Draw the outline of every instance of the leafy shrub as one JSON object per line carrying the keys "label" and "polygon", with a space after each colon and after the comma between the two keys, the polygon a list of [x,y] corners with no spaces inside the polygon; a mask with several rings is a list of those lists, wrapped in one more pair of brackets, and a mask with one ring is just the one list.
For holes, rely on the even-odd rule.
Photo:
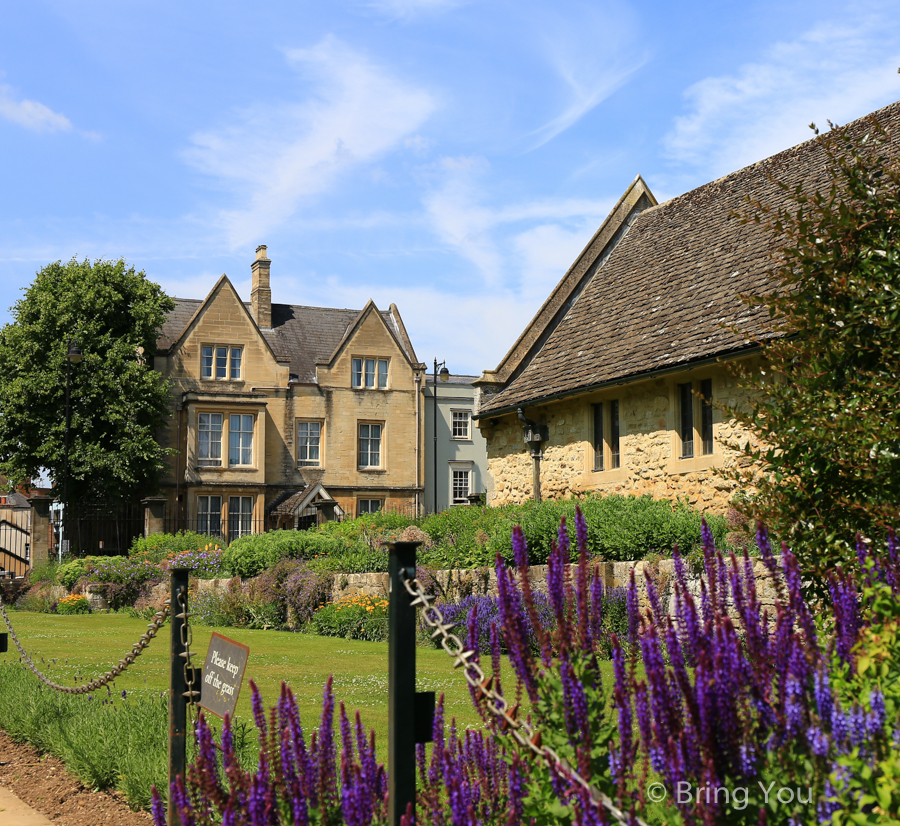
{"label": "leafy shrub", "polygon": [[19,597],[14,606],[19,610],[47,613],[51,612],[55,609],[56,602],[50,595],[50,588],[47,583],[42,582],[32,586]]}
{"label": "leafy shrub", "polygon": [[194,551],[202,549],[209,545],[215,545],[221,541],[216,537],[197,533],[193,531],[180,531],[174,534],[161,533],[135,539],[128,553],[129,557],[139,557],[149,562],[159,563],[173,555],[177,555],[189,551]]}
{"label": "leafy shrub", "polygon": [[36,585],[40,583],[53,584],[56,580],[58,561],[54,558],[49,558],[34,566],[29,573],[29,584]]}
{"label": "leafy shrub", "polygon": [[[684,501],[655,500],[650,496],[592,495],[579,502],[572,499],[527,503],[496,508],[459,507],[429,516],[422,521],[422,528],[431,538],[432,546],[419,555],[424,563],[436,568],[479,567],[493,564],[498,552],[507,562],[511,561],[511,541],[513,529],[518,524],[526,538],[533,564],[544,564],[548,559],[557,528],[563,515],[572,523],[577,505],[581,508],[588,530],[587,548],[590,556],[613,561],[641,559],[651,552],[669,557],[675,544],[685,553],[701,545],[701,513]],[[724,548],[728,526],[724,517],[708,516],[707,522],[717,546]],[[576,561],[573,548],[571,562]]]}
{"label": "leafy shrub", "polygon": [[380,641],[387,639],[388,621],[388,599],[359,595],[353,595],[325,605],[314,612],[306,630],[319,635],[371,641]]}
{"label": "leafy shrub", "polygon": [[70,590],[74,587],[77,581],[87,573],[86,561],[83,559],[74,559],[63,563],[56,568],[56,574],[55,579],[58,584]]}
{"label": "leafy shrub", "polygon": [[225,562],[223,550],[217,545],[207,545],[202,549],[185,551],[179,554],[171,556],[159,564],[160,570],[166,572],[174,568],[187,568],[191,570],[191,575],[199,579],[213,579],[226,576],[228,572]]}
{"label": "leafy shrub", "polygon": [[284,623],[284,606],[272,601],[257,580],[242,584],[239,578],[234,578],[224,589],[214,590],[204,590],[196,594],[190,601],[190,609],[197,623],[212,626],[229,626],[261,629],[280,628]]}
{"label": "leafy shrub", "polygon": [[57,613],[66,615],[83,614],[90,613],[90,606],[87,597],[77,594],[72,594],[59,600],[57,607]]}
{"label": "leafy shrub", "polygon": [[223,555],[225,565],[232,574],[245,578],[254,577],[265,569],[273,567],[282,559],[308,559],[338,553],[345,548],[347,543],[340,538],[313,531],[278,530],[266,533],[244,536],[231,543]]}
{"label": "leafy shrub", "polygon": [[162,581],[163,576],[158,566],[139,558],[132,558],[120,556],[112,557],[86,557],[86,580],[103,584],[101,592],[113,610],[134,605],[146,584]]}

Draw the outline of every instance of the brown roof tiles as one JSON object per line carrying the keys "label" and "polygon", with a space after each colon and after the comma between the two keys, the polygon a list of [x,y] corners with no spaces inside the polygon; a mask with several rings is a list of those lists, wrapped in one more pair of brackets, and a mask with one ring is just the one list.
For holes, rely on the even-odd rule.
{"label": "brown roof tiles", "polygon": [[[773,180],[814,189],[826,182],[825,152],[814,139],[641,212],[606,260],[587,270],[589,279],[577,300],[535,354],[500,392],[483,400],[480,418],[561,394],[582,392],[605,383],[631,380],[655,371],[726,355],[748,347],[747,341],[726,328],[732,324],[752,338],[765,336],[766,308],[749,308],[739,301],[738,294],[766,291],[775,239],[757,224],[742,224],[732,213],[748,211],[747,197],[772,205],[786,204],[786,194]],[[900,156],[900,102],[874,113],[891,138],[889,153]],[[855,131],[868,128],[864,118],[851,125]]]}

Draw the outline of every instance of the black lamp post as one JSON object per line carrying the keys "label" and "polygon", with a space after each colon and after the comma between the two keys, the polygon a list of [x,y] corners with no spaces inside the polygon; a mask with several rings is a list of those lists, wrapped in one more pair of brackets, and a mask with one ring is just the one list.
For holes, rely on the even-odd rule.
{"label": "black lamp post", "polygon": [[71,378],[71,368],[73,364],[79,364],[82,360],[82,352],[78,344],[73,338],[68,341],[67,362],[67,369],[65,407],[66,420],[65,427],[64,468],[63,503],[63,508],[58,555],[60,562],[62,557],[63,542],[67,532],[68,520],[68,491],[70,470],[69,469],[69,434],[71,423],[70,394]]}
{"label": "black lamp post", "polygon": [[[437,424],[438,420],[437,403],[437,383],[439,377],[441,382],[446,382],[450,379],[450,374],[445,361],[439,363],[435,357],[434,362],[433,387],[433,426],[434,448],[434,497],[433,495],[434,507],[433,512],[438,513],[438,445]],[[441,368],[438,374],[439,367]]]}

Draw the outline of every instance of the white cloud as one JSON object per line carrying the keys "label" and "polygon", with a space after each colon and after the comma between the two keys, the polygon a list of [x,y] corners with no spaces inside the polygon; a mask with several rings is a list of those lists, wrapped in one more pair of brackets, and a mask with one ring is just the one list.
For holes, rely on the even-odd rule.
{"label": "white cloud", "polygon": [[17,100],[13,97],[13,89],[7,85],[0,85],[0,117],[26,128],[39,132],[71,131],[73,127],[71,122],[63,115],[55,112],[40,102],[25,99]]}
{"label": "white cloud", "polygon": [[539,34],[541,51],[563,84],[563,91],[558,102],[560,112],[530,134],[535,140],[532,149],[542,146],[569,128],[624,84],[629,77],[647,61],[647,52],[636,45],[636,27],[632,13],[627,7],[609,1],[602,3],[579,6],[567,6],[564,13],[556,13],[545,10],[535,17],[534,23]]}
{"label": "white cloud", "polygon": [[401,146],[405,138],[414,134],[434,110],[436,103],[430,94],[397,79],[330,35],[313,48],[292,50],[285,53],[293,67],[313,77],[317,94],[300,103],[283,101],[275,104],[261,104],[235,115],[233,124],[193,136],[194,147],[186,152],[187,159],[199,169],[233,188],[244,204],[240,209],[222,214],[232,248],[252,242],[294,214],[303,200],[328,190],[340,174],[373,160]]}
{"label": "white cloud", "polygon": [[761,61],[742,65],[734,74],[704,79],[685,90],[688,113],[675,119],[674,128],[663,138],[664,149],[670,158],[686,164],[701,165],[713,178],[759,160],[811,137],[810,122],[827,129],[827,119],[844,124],[898,98],[900,90],[897,73],[900,50],[897,45],[900,28],[896,18],[860,14],[856,9],[851,24],[821,23],[793,41],[776,43],[764,55]]}
{"label": "white cloud", "polygon": [[480,179],[488,169],[487,161],[479,158],[445,158],[440,164],[442,183],[425,197],[424,202],[435,233],[445,244],[477,267],[488,286],[495,287],[505,284],[533,298],[543,290],[541,301],[568,267],[612,206],[613,201],[570,198],[533,199],[507,205],[487,206],[488,197]]}

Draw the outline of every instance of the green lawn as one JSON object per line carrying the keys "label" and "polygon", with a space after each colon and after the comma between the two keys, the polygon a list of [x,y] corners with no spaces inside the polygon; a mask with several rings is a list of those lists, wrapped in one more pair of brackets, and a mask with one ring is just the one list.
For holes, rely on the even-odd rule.
{"label": "green lawn", "polygon": [[[297,698],[305,728],[316,726],[321,710],[322,689],[329,674],[333,675],[336,701],[343,700],[349,713],[358,709],[367,728],[374,728],[381,759],[386,760],[388,663],[386,643],[363,642],[283,632],[231,628],[217,629],[195,626],[193,638],[194,663],[202,667],[213,630],[248,646],[251,651],[235,717],[251,719],[249,678],[258,683],[267,707],[276,703],[282,680],[290,686]],[[100,675],[119,660],[146,628],[146,622],[120,614],[96,614],[65,616],[12,611],[8,613],[22,643],[39,667],[46,670],[59,684],[74,684],[74,675],[83,683]],[[453,715],[462,727],[481,725],[481,721],[472,704],[465,680],[443,651],[417,647],[418,688],[446,694],[447,720]],[[168,653],[170,632],[168,623],[134,665],[116,681],[116,690],[149,689],[162,692],[168,689]],[[0,655],[0,662],[16,662],[19,655],[10,639],[10,652]]]}

